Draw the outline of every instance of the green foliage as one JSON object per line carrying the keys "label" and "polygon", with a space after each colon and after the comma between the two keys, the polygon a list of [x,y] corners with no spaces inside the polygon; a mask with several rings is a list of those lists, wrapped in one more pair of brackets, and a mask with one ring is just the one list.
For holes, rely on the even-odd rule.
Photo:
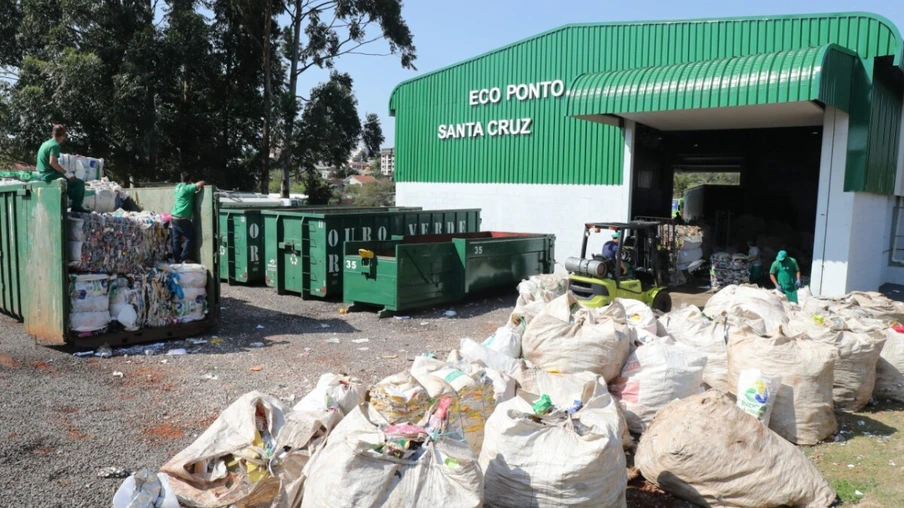
{"label": "green foliage", "polygon": [[348,186],[346,192],[357,206],[367,207],[391,206],[395,205],[395,183],[388,179],[378,179],[377,182],[361,185]]}
{"label": "green foliage", "polygon": [[368,113],[366,119],[363,129],[362,137],[368,157],[374,157],[379,155],[380,146],[386,138],[383,135],[379,118],[376,114]]}
{"label": "green foliage", "polygon": [[674,173],[673,198],[682,198],[686,190],[697,186],[706,184],[727,185],[740,185],[740,173],[709,173],[703,172],[699,173],[685,172],[678,172]]}
{"label": "green foliage", "polygon": [[324,179],[315,171],[305,171],[304,176],[303,183],[308,203],[314,205],[323,205],[330,204],[334,197],[332,188],[329,183]]}

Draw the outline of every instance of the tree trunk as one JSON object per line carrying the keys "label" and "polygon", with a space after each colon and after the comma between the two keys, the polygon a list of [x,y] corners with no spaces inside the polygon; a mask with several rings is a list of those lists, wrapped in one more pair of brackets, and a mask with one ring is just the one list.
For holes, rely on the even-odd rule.
{"label": "tree trunk", "polygon": [[272,0],[265,0],[264,32],[262,43],[264,74],[264,111],[262,135],[261,164],[261,180],[260,185],[261,193],[265,194],[269,193],[270,164],[270,150],[271,146],[270,137],[271,110],[272,98],[271,67],[271,56]]}
{"label": "tree trunk", "polygon": [[302,0],[294,0],[295,8],[295,15],[293,21],[293,43],[291,51],[291,62],[289,72],[289,84],[288,93],[291,99],[287,113],[284,145],[282,155],[282,173],[281,194],[282,198],[288,198],[290,190],[290,174],[293,162],[292,161],[294,136],[294,127],[298,110],[298,102],[296,89],[298,78],[297,70],[299,57],[299,50],[302,14]]}

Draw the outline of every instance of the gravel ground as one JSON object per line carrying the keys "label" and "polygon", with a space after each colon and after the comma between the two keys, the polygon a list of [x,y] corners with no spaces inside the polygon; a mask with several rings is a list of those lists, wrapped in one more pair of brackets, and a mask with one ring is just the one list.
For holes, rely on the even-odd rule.
{"label": "gravel ground", "polygon": [[[98,478],[98,471],[112,466],[128,469],[157,468],[194,440],[231,402],[248,391],[258,390],[292,401],[306,394],[324,372],[350,373],[368,383],[408,368],[415,355],[429,350],[443,356],[464,337],[484,339],[507,320],[516,295],[506,294],[450,307],[458,313],[454,318],[443,317],[447,307],[413,313],[408,320],[378,319],[371,313],[339,314],[343,304],[276,295],[271,289],[222,286],[223,322],[217,332],[200,337],[209,342],[198,347],[182,341],[170,342],[155,356],[119,356],[109,359],[74,357],[72,348],[52,348],[35,343],[14,320],[0,316],[0,476],[8,486],[0,490],[0,506],[57,507],[108,506],[122,480]],[[651,491],[651,485],[638,485],[642,501],[631,506],[677,506],[672,498]],[[168,348],[199,348],[188,356],[165,356]]]}

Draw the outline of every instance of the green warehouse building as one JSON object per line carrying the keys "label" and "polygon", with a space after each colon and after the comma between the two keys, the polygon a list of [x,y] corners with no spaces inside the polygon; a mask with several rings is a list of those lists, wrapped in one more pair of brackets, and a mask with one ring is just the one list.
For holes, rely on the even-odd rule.
{"label": "green warehouse building", "polygon": [[[429,208],[482,207],[485,229],[556,233],[558,260],[579,254],[583,222],[623,221],[640,216],[669,217],[675,172],[734,172],[740,174],[740,186],[717,193],[722,218],[758,217],[766,227],[766,237],[779,227],[799,233],[799,244],[790,247],[811,274],[814,293],[833,296],[854,290],[875,290],[884,282],[904,283],[904,201],[904,160],[902,106],[904,95],[904,43],[897,27],[882,17],[864,13],[567,25],[401,83],[392,93],[389,111],[396,119],[397,204]],[[731,242],[743,244],[745,231],[737,232]]]}

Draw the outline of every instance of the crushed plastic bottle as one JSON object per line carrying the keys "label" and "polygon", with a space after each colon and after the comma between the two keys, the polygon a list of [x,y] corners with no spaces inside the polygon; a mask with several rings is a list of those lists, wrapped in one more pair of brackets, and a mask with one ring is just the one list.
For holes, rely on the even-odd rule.
{"label": "crushed plastic bottle", "polygon": [[104,344],[95,352],[95,357],[106,358],[110,358],[113,356],[113,352],[109,345]]}
{"label": "crushed plastic bottle", "polygon": [[552,408],[552,404],[551,400],[549,396],[544,393],[532,406],[534,413],[538,416],[542,416],[548,413]]}

